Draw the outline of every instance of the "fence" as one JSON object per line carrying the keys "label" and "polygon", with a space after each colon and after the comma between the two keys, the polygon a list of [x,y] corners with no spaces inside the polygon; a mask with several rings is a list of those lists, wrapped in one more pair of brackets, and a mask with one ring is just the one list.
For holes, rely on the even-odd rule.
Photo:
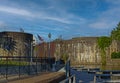
{"label": "fence", "polygon": [[120,81],[120,71],[118,70],[119,71],[115,70],[117,71],[110,70],[112,71],[109,70],[107,71],[101,71],[95,72],[94,79],[94,83],[100,82],[103,83],[119,83]]}
{"label": "fence", "polygon": [[45,71],[43,72],[50,71],[52,70],[52,66],[51,66],[54,62],[54,58],[40,58],[36,57],[20,56],[0,56],[0,79],[4,79],[3,78],[7,79],[12,76],[14,75],[19,77],[17,78],[19,78],[26,75],[28,76],[29,75],[35,75],[40,74],[38,73]]}

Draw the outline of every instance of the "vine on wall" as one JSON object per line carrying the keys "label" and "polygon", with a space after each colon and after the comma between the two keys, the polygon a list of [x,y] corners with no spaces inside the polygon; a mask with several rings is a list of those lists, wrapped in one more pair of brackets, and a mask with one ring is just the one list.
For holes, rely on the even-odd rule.
{"label": "vine on wall", "polygon": [[106,65],[106,48],[109,47],[112,41],[110,37],[103,36],[99,38],[98,39],[98,46],[101,52],[101,59],[102,65]]}
{"label": "vine on wall", "polygon": [[[120,41],[120,22],[119,22],[116,28],[114,28],[111,32],[110,37],[103,36],[98,38],[98,46],[101,52],[101,57],[102,61],[101,59],[102,65],[106,65],[106,51],[105,53],[106,48],[110,46],[112,42],[112,41],[116,40]],[[120,55],[120,52],[114,52],[111,54],[111,58],[120,58],[119,56],[120,56],[119,53]]]}

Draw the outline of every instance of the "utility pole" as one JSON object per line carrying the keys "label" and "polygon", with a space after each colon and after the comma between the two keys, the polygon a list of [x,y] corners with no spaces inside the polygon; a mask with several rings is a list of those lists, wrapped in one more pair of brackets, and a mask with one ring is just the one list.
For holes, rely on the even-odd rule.
{"label": "utility pole", "polygon": [[50,53],[51,47],[50,48],[51,37],[51,33],[48,34],[49,41],[49,45],[48,48],[49,46],[48,53],[48,60],[50,65],[50,69],[52,65],[51,60],[51,53],[50,55],[51,51]]}

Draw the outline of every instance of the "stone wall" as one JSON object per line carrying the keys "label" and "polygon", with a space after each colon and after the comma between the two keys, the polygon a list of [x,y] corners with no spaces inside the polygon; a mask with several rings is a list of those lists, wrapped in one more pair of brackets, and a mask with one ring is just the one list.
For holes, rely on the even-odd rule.
{"label": "stone wall", "polygon": [[114,65],[112,66],[116,65],[120,65],[120,59],[111,59],[111,54],[114,52],[120,52],[120,42],[118,41],[114,41],[116,40],[112,41],[112,44],[108,47],[110,48],[107,48],[106,52],[107,56],[106,54],[107,59],[106,62],[107,60],[107,65]]}
{"label": "stone wall", "polygon": [[[100,50],[97,45],[97,38],[99,37],[78,37],[80,38],[75,38],[68,40],[60,41],[56,43],[56,49],[54,54],[55,58],[56,56],[58,60],[59,59],[61,55],[65,54],[64,53],[68,54],[71,60],[71,63],[74,64],[101,64],[101,57]],[[113,41],[111,45],[109,45],[111,46],[107,48],[106,51],[107,64],[112,63],[111,61],[114,61],[111,58],[111,54],[112,52],[116,52],[120,51],[119,45],[120,47],[120,42],[116,41]]]}

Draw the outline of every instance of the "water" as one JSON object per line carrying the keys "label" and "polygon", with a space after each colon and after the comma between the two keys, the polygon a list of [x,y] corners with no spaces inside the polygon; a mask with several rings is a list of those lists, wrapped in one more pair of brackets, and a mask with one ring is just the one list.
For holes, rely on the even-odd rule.
{"label": "water", "polygon": [[79,82],[84,83],[93,83],[94,75],[95,74],[88,74],[88,72],[86,71],[78,71],[71,69],[71,73],[73,76],[73,73],[76,77],[76,83],[81,83]]}
{"label": "water", "polygon": [[[94,78],[95,74],[93,73],[88,73],[88,71],[78,71],[71,68],[71,72],[72,76],[74,73],[76,76],[76,83],[94,83]],[[107,66],[93,65],[84,65],[85,68],[100,68],[100,70],[104,71],[108,70],[107,71],[111,70],[109,71],[117,71],[115,70],[120,71],[120,66]],[[105,79],[104,77],[103,79]],[[80,66],[79,65],[79,67],[80,67]],[[82,67],[83,67],[83,66],[82,65]],[[110,79],[110,78],[109,77],[109,79]],[[101,81],[101,83],[102,83],[102,82]]]}
{"label": "water", "polygon": [[100,68],[100,70],[120,70],[120,66],[108,66],[96,65],[78,65],[75,67],[79,67],[92,68]]}

